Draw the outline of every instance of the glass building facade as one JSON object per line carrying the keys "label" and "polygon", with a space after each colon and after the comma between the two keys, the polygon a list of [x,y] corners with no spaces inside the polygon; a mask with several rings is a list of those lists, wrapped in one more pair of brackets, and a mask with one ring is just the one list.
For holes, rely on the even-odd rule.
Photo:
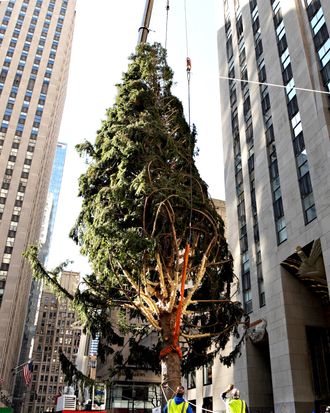
{"label": "glass building facade", "polygon": [[67,144],[58,142],[57,144],[53,166],[52,171],[49,188],[48,205],[49,210],[48,213],[48,220],[47,217],[47,213],[45,213],[44,224],[46,227],[45,239],[40,252],[40,257],[42,261],[46,263],[49,250],[55,222],[59,198],[61,187],[64,168],[67,148]]}

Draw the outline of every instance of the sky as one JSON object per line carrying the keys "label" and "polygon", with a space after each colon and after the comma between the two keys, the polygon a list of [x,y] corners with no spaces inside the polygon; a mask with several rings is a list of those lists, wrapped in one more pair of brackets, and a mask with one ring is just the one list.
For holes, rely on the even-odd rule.
{"label": "sky", "polygon": [[[79,249],[68,236],[69,232],[79,213],[81,201],[78,197],[78,179],[86,168],[86,162],[76,154],[75,145],[86,139],[93,142],[106,110],[113,104],[116,94],[116,84],[121,82],[122,73],[127,69],[129,55],[134,52],[138,38],[138,30],[142,23],[146,0],[77,0],[75,27],[67,94],[60,132],[59,141],[67,143],[68,148],[52,243],[48,263],[50,269],[66,259],[75,261],[68,268],[74,271],[89,272],[87,259],[79,254]],[[199,153],[196,159],[196,163],[202,177],[209,186],[209,193],[213,198],[224,199],[223,172],[217,47],[218,13],[215,0],[170,0],[167,37],[168,62],[174,71],[174,81],[173,94],[179,97],[183,104],[188,118],[187,96],[186,61],[187,53],[192,62],[191,79],[191,122],[197,126],[197,146]],[[166,18],[166,0],[155,0],[148,39],[149,43],[158,42],[165,44]]]}

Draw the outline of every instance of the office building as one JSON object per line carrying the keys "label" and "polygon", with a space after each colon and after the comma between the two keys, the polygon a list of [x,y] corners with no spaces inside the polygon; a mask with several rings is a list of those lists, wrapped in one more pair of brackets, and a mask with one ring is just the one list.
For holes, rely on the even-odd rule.
{"label": "office building", "polygon": [[45,0],[41,1],[17,0],[15,1],[1,1],[0,6],[0,173],[0,358],[0,376],[4,379],[3,390],[12,395],[13,377],[10,370],[17,365],[31,284],[31,275],[29,264],[23,259],[22,254],[29,244],[38,243],[49,183],[65,98],[73,32],[75,13],[75,0]]}
{"label": "office building", "polygon": [[[132,411],[139,412],[152,413],[152,409],[160,406],[161,402],[160,376],[148,369],[138,368],[133,365],[129,365],[132,369],[132,376],[127,375],[125,371],[121,371],[116,374],[107,382],[109,378],[109,372],[114,366],[114,361],[112,353],[108,354],[104,363],[95,357],[96,341],[90,340],[89,346],[84,349],[89,352],[89,368],[88,373],[92,378],[95,373],[96,381],[102,382],[107,384],[106,395],[106,409],[112,412],[121,413],[127,413]],[[124,360],[128,358],[129,352],[128,340],[132,337],[127,334],[123,339],[121,345],[118,345],[123,355]],[[154,345],[156,333],[152,333],[139,342],[145,347]],[[119,313],[113,312],[111,314],[113,326],[120,324],[120,317]]]}
{"label": "office building", "polygon": [[221,0],[222,23],[218,33],[219,65],[227,215],[227,236],[234,259],[234,269],[240,280],[241,299],[251,319],[251,328],[242,356],[234,366],[234,381],[253,412],[322,412],[330,401],[330,332],[329,299],[330,261],[330,144],[329,138],[330,44],[330,3],[324,0]]}
{"label": "office building", "polygon": [[[45,264],[49,251],[56,216],[58,201],[61,187],[67,144],[57,142],[56,150],[48,193],[39,239],[39,243],[41,247],[39,254],[39,260]],[[19,361],[19,365],[23,364],[24,362],[32,357],[33,341],[35,336],[41,292],[42,284],[41,280],[33,279],[31,286],[27,314],[24,328]],[[13,399],[14,409],[22,404],[22,398],[26,388],[22,375],[16,373],[16,378]]]}
{"label": "office building", "polygon": [[[56,396],[64,392],[65,382],[65,376],[61,369],[59,357],[59,352],[62,351],[71,362],[75,364],[80,341],[81,329],[74,326],[77,319],[77,315],[70,305],[69,299],[63,298],[57,298],[49,287],[45,286],[42,292],[35,337],[33,344],[32,358],[33,362],[33,374],[31,387],[26,389],[24,402],[21,411],[25,413],[36,413],[50,411],[55,407]],[[73,295],[79,283],[79,273],[70,271],[64,271],[61,275],[61,285]]]}
{"label": "office building", "polygon": [[58,142],[56,148],[55,156],[53,164],[49,187],[47,199],[46,204],[44,220],[40,238],[44,237],[39,241],[42,245],[40,253],[40,259],[46,263],[54,228],[59,197],[61,188],[63,174],[65,161],[66,156],[67,144]]}

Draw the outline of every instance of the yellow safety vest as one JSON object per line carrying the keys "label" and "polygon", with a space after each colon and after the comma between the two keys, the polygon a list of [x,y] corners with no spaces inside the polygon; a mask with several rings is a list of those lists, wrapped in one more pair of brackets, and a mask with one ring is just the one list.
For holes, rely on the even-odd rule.
{"label": "yellow safety vest", "polygon": [[227,401],[230,413],[246,413],[246,404],[244,400],[238,399],[230,399]]}
{"label": "yellow safety vest", "polygon": [[179,404],[176,404],[173,399],[170,399],[167,404],[167,412],[170,413],[186,413],[188,408],[189,403],[187,402],[183,402]]}

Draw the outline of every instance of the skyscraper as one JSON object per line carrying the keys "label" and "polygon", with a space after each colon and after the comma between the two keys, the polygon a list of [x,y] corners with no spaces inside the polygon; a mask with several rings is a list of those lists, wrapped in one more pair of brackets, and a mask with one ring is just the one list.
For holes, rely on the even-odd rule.
{"label": "skyscraper", "polygon": [[[61,186],[67,147],[65,143],[57,142],[56,151],[51,176],[46,205],[44,213],[39,241],[41,246],[39,258],[45,265],[49,251],[56,215],[58,202]],[[31,286],[27,314],[24,328],[19,361],[19,366],[32,356],[33,346],[36,331],[38,316],[38,309],[40,305],[42,282],[33,278]],[[20,374],[16,374],[16,380],[13,400],[14,408],[19,409],[23,401],[23,395],[26,389],[23,378]]]}
{"label": "skyscraper", "polygon": [[[31,388],[26,393],[22,411],[32,413],[44,411],[51,411],[55,406],[56,396],[64,392],[64,374],[61,369],[59,358],[61,350],[69,360],[75,364],[77,354],[80,341],[81,329],[72,327],[78,317],[75,312],[70,306],[70,301],[66,298],[57,298],[50,287],[44,286],[42,293],[36,329],[36,334],[33,346],[32,356],[34,365],[34,369]],[[79,284],[80,274],[76,272],[68,271],[63,271],[61,275],[61,285],[73,294]]]}
{"label": "skyscraper", "polygon": [[17,0],[0,3],[0,137],[0,323],[0,376],[4,378],[3,388],[11,393],[13,377],[10,371],[17,364],[31,281],[31,273],[28,263],[23,260],[22,253],[29,244],[34,244],[38,242],[59,129],[65,98],[75,15],[75,0],[35,0]]}
{"label": "skyscraper", "polygon": [[330,334],[329,311],[330,249],[330,144],[329,140],[330,42],[330,3],[325,0],[221,0],[223,22],[218,35],[221,105],[224,149],[228,239],[235,261],[235,272],[240,275],[241,297],[246,310],[251,316],[251,328],[244,352],[234,368],[235,383],[252,409],[293,412],[322,411],[322,406],[330,401]]}
{"label": "skyscraper", "polygon": [[56,147],[56,151],[53,165],[49,187],[47,202],[48,206],[48,210],[49,218],[44,220],[44,241],[40,252],[40,256],[41,260],[45,262],[47,259],[48,254],[54,227],[60,191],[61,187],[65,161],[66,156],[67,144],[58,142]]}

